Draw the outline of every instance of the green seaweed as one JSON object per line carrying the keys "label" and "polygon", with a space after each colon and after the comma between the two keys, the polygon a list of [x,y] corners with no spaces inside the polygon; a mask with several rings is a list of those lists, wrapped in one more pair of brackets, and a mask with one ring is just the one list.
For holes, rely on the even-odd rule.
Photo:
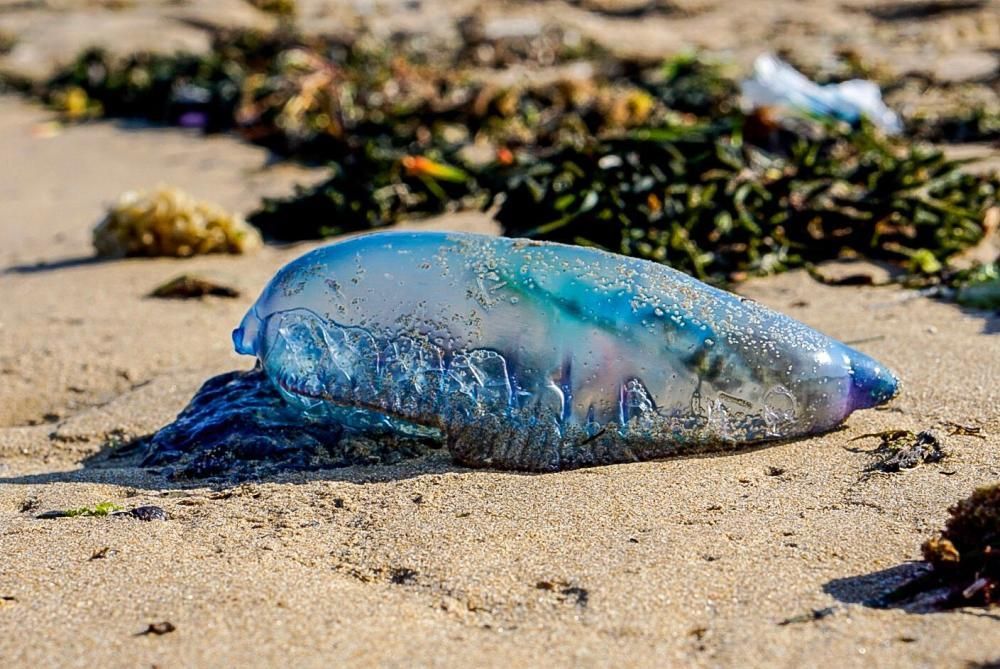
{"label": "green seaweed", "polygon": [[105,517],[122,511],[123,508],[111,502],[102,502],[90,507],[84,507],[69,509],[47,511],[37,515],[36,518],[41,519],[55,519],[71,517]]}
{"label": "green seaweed", "polygon": [[[888,139],[869,126],[777,117],[767,110],[746,115],[738,109],[737,86],[722,66],[697,54],[682,54],[653,66],[612,57],[589,44],[574,42],[553,28],[532,37],[487,41],[473,20],[462,24],[463,44],[445,47],[402,38],[386,41],[363,36],[349,42],[304,38],[284,29],[274,33],[219,32],[209,55],[136,55],[120,60],[92,50],[35,91],[71,119],[121,115],[234,132],[283,156],[330,165],[329,179],[287,198],[268,199],[248,218],[273,240],[318,238],[393,224],[404,218],[493,205],[506,234],[592,245],[668,264],[709,281],[723,283],[850,255],[892,261],[906,270],[909,285],[959,284],[947,261],[983,238],[983,213],[997,203],[998,175],[971,175],[939,152],[906,139]],[[968,281],[955,292],[969,304],[992,304],[990,281]],[[513,62],[546,74],[516,81],[502,74]],[[590,70],[559,69],[559,65],[586,60]],[[971,110],[989,129],[993,112]]]}
{"label": "green seaweed", "polygon": [[972,308],[991,310],[1000,310],[1000,262],[994,262],[978,267],[963,275],[956,281],[957,289],[955,300],[960,304]]}
{"label": "green seaweed", "polygon": [[512,178],[497,216],[506,234],[588,244],[665,263],[706,280],[721,282],[803,266],[847,255],[860,255],[899,262],[915,274],[940,274],[946,259],[982,238],[982,213],[997,200],[997,177],[977,177],[959,172],[959,165],[933,150],[888,142],[865,125],[856,130],[831,131],[817,139],[761,135],[753,126],[754,117],[733,117],[723,122],[632,133],[628,138],[603,142],[583,150],[568,148],[539,160]]}
{"label": "green seaweed", "polygon": [[122,511],[123,508],[111,502],[99,502],[91,507],[83,507],[63,510],[62,514],[67,517],[102,517],[110,515],[115,512]]}

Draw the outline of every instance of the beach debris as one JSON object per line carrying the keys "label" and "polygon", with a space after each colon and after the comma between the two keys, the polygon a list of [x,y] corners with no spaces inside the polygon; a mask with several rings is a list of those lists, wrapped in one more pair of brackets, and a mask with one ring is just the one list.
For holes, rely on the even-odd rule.
{"label": "beach debris", "polygon": [[754,63],[752,76],[741,83],[741,94],[750,108],[771,107],[784,108],[818,117],[835,119],[854,124],[865,118],[887,133],[896,134],[902,131],[902,125],[898,116],[884,104],[878,85],[871,81],[855,79],[836,84],[818,85],[774,55],[765,53],[758,56]]}
{"label": "beach debris", "polygon": [[104,110],[99,102],[90,98],[85,89],[79,86],[70,86],[53,93],[49,101],[50,105],[56,109],[65,121],[79,121],[88,118],[100,117]]}
{"label": "beach debris", "polygon": [[45,512],[36,516],[39,519],[51,519],[67,517],[107,517],[123,509],[114,502],[105,502],[101,502],[91,507],[84,507],[62,510],[55,510]]}
{"label": "beach debris", "polygon": [[102,502],[90,507],[85,507],[63,510],[56,510],[45,512],[35,517],[39,519],[51,519],[69,517],[115,517],[119,518],[128,517],[146,521],[161,520],[167,520],[166,512],[161,508],[156,506],[143,506],[128,510],[112,502]]}
{"label": "beach debris", "polygon": [[410,568],[402,567],[392,567],[389,571],[389,579],[392,584],[399,585],[407,585],[412,584],[415,582],[418,575],[417,571]]}
{"label": "beach debris", "polygon": [[[351,99],[360,91],[385,89],[387,83],[350,64],[320,66],[314,53],[308,59],[311,70],[320,69],[326,78],[332,68],[344,79],[330,80],[330,91],[309,96],[296,110],[296,119],[277,126],[269,119],[269,108],[241,116],[245,123],[259,117],[261,130],[253,135],[258,140],[296,154],[319,155],[332,163],[330,179],[285,198],[268,199],[248,219],[270,238],[285,240],[325,237],[349,231],[384,226],[406,217],[485,207],[502,191],[504,179],[494,180],[496,170],[519,169],[518,156],[560,145],[583,145],[604,134],[614,134],[646,124],[660,124],[684,111],[712,111],[728,88],[713,66],[688,55],[671,60],[639,79],[610,83],[589,68],[580,76],[574,68],[536,84],[521,85],[478,80],[472,73],[436,72],[410,64],[394,67],[403,84],[396,83],[376,100]],[[334,105],[321,113],[322,122],[316,123],[312,109],[325,106]],[[344,100],[352,100],[351,114],[340,108]],[[280,86],[282,96],[296,86]],[[391,105],[385,103],[402,95],[405,99]],[[316,130],[326,124],[332,125],[326,133]],[[273,106],[275,97],[263,97]],[[345,81],[356,81],[349,89]]]}
{"label": "beach debris", "polygon": [[581,608],[586,608],[589,603],[590,594],[588,589],[578,586],[569,586],[561,589],[560,593],[564,601],[569,601]]}
{"label": "beach debris", "polygon": [[464,233],[392,232],[356,237],[312,251],[280,269],[232,335],[237,352],[256,356],[263,371],[306,426],[325,423],[355,428],[386,427],[408,436],[442,435],[455,460],[468,465],[543,471],[739,447],[744,444],[805,435],[834,428],[855,410],[882,405],[897,394],[897,378],[877,361],[751,300],[718,290],[662,265],[587,248]]}
{"label": "beach debris", "polygon": [[588,589],[580,586],[574,585],[567,581],[561,580],[541,580],[535,583],[535,588],[540,590],[558,593],[560,601],[565,602],[571,602],[581,608],[586,608],[589,603],[590,594]]}
{"label": "beach debris", "polygon": [[632,133],[631,137],[552,152],[517,169],[497,190],[505,194],[496,216],[507,235],[594,246],[664,263],[712,283],[723,283],[853,255],[892,262],[911,272],[943,269],[947,258],[977,243],[983,234],[983,215],[1000,191],[1000,178],[965,175],[939,152],[918,147],[898,147],[876,138],[865,128],[845,134],[832,132],[819,139],[788,137],[786,146],[762,147],[746,140],[737,124],[716,123]]}
{"label": "beach debris", "polygon": [[987,439],[983,432],[982,426],[962,424],[952,421],[944,421],[943,425],[947,427],[951,436],[969,436],[983,440]]}
{"label": "beach debris", "polygon": [[896,473],[922,465],[940,462],[945,458],[946,454],[939,439],[933,432],[925,431],[914,433],[908,430],[890,430],[877,433],[861,435],[850,441],[878,437],[881,443],[873,450],[867,452],[876,457],[876,461],[868,467],[869,471],[878,471],[888,473]]}
{"label": "beach debris", "polygon": [[157,521],[166,521],[168,517],[164,509],[160,507],[151,505],[147,505],[134,508],[128,511],[119,511],[112,514],[113,516],[123,518],[132,518],[146,522]]}
{"label": "beach debris", "polygon": [[190,299],[211,296],[230,298],[240,297],[240,292],[233,288],[193,274],[183,274],[158,286],[150,293],[150,297],[169,299]]}
{"label": "beach debris", "polygon": [[407,438],[378,427],[362,435],[346,434],[342,426],[303,420],[301,413],[290,408],[260,370],[224,374],[207,380],[175,420],[138,445],[142,467],[156,467],[168,478],[177,480],[211,478],[239,481],[280,471],[343,467],[355,465],[394,464],[409,458],[420,457],[440,448],[440,444],[429,438]]}
{"label": "beach debris", "polygon": [[971,246],[949,259],[948,263],[950,268],[960,271],[967,270],[974,270],[980,266],[1000,263],[1000,204],[996,203],[984,210],[982,217],[982,234],[975,245]]}
{"label": "beach debris", "polygon": [[971,606],[992,606],[1000,604],[1000,484],[992,484],[975,489],[972,495],[949,508],[949,518],[939,536],[927,540],[922,546],[923,558],[931,567],[878,600],[881,606],[908,604],[921,608],[944,609]]}
{"label": "beach debris", "polygon": [[[248,221],[270,239],[285,241],[323,238],[347,232],[381,227],[398,221],[407,216],[429,215],[462,209],[477,209],[487,205],[490,196],[469,173],[445,164],[442,157],[400,155],[396,152],[369,145],[356,153],[330,165],[331,176],[321,184],[307,188],[298,188],[293,196],[285,198],[266,198],[259,209],[249,215]],[[469,177],[462,181],[460,174]]]}
{"label": "beach debris", "polygon": [[210,253],[244,253],[255,250],[261,245],[260,234],[240,217],[229,213],[217,205],[197,200],[179,189],[168,187],[161,187],[149,192],[127,191],[119,199],[93,231],[93,243],[99,256],[114,258],[130,256],[167,256],[182,257]]}
{"label": "beach debris", "polygon": [[161,636],[176,631],[176,626],[172,623],[168,621],[164,621],[160,622],[150,623],[145,630],[137,633],[136,636],[146,636],[150,635]]}
{"label": "beach debris", "polygon": [[25,513],[37,510],[40,506],[41,502],[37,496],[30,496],[21,501],[19,509],[20,513]]}
{"label": "beach debris", "polygon": [[[1000,139],[1000,113],[995,102],[991,104],[979,104],[963,107],[957,104],[944,112],[927,112],[911,114],[907,120],[908,134],[914,138],[926,141],[960,143],[969,143],[973,142],[994,143]],[[949,95],[954,87],[948,87]]]}
{"label": "beach debris", "polygon": [[[317,238],[392,224],[406,218],[501,204],[497,214],[506,234],[595,246],[664,263],[717,284],[851,255],[889,261],[915,275],[907,284],[926,286],[948,280],[948,260],[983,237],[983,211],[995,202],[1000,178],[992,174],[971,175],[939,152],[876,132],[869,122],[856,127],[808,118],[784,119],[767,108],[743,114],[738,105],[738,86],[724,66],[698,53],[684,53],[654,65],[617,58],[566,30],[532,21],[512,32],[502,19],[471,19],[461,25],[463,43],[447,45],[401,37],[388,40],[365,35],[349,42],[305,37],[287,29],[270,34],[224,31],[216,35],[211,53],[117,57],[89,50],[36,92],[54,105],[74,97],[85,118],[94,113],[217,130],[233,130],[276,153],[332,165],[330,179],[285,198],[266,199],[249,220],[269,237],[281,240]],[[511,78],[510,64],[544,75]],[[421,169],[432,164],[455,168],[447,171]],[[966,115],[973,106],[961,105],[953,114]]]}

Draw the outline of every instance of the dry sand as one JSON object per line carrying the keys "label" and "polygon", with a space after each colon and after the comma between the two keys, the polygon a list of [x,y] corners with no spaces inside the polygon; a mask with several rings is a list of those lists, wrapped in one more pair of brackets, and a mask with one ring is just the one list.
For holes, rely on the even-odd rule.
{"label": "dry sand", "polygon": [[[947,506],[983,483],[1000,479],[1000,321],[892,288],[829,288],[797,272],[743,286],[745,293],[843,340],[868,340],[858,346],[895,367],[905,381],[904,395],[888,410],[857,413],[840,432],[734,455],[602,467],[547,476],[458,469],[443,454],[391,468],[350,468],[253,483],[222,491],[172,486],[138,469],[80,464],[116,435],[143,435],[167,423],[209,375],[251,364],[229,352],[229,331],[271,272],[309,246],[264,250],[255,256],[89,263],[88,231],[105,202],[124,189],[159,182],[174,183],[236,209],[304,174],[262,169],[262,152],[225,138],[206,140],[181,131],[137,132],[107,123],[76,127],[48,139],[30,135],[46,114],[15,99],[0,100],[0,182],[5,206],[0,235],[6,272],[0,275],[0,587],[0,612],[0,666],[324,666],[348,663],[392,666],[665,665],[872,666],[954,666],[1000,658],[1000,624],[994,614],[974,610],[924,615],[868,608],[861,603],[911,574],[921,541],[943,523]],[[870,456],[850,450],[857,435],[891,428],[926,429],[946,420],[983,427],[986,438],[946,437],[949,459],[902,474],[864,477]],[[242,299],[164,303],[143,297],[154,285],[188,269],[205,272],[245,291]],[[40,511],[101,503],[161,505],[171,518],[159,523],[93,518],[37,520]],[[835,610],[820,621],[779,625],[780,621],[829,607]],[[150,623],[166,620],[177,626],[172,634],[138,636]],[[435,222],[463,226],[483,223],[473,217]]]}
{"label": "dry sand", "polygon": [[[265,153],[234,140],[106,123],[69,128],[52,137],[38,131],[47,114],[15,98],[0,98],[0,592],[0,667],[367,666],[959,666],[1000,660],[1000,619],[981,609],[927,615],[869,608],[863,604],[913,573],[921,541],[942,526],[948,505],[1000,475],[1000,318],[938,302],[895,288],[830,288],[799,272],[743,285],[740,291],[886,361],[904,378],[904,394],[887,410],[860,412],[834,433],[738,454],[604,467],[543,476],[461,469],[440,454],[394,467],[351,468],[277,478],[222,490],[171,485],[141,469],[89,462],[108,443],[151,432],[169,422],[206,378],[251,363],[230,350],[229,332],[272,272],[312,245],[265,249],[253,256],[92,262],[88,233],[106,205],[124,190],[170,183],[239,211],[252,208],[263,193],[281,193],[316,175],[295,167],[266,167]],[[861,434],[897,429],[937,429],[949,458],[902,474],[865,476],[872,441],[850,441]],[[183,272],[199,272],[244,291],[238,300],[163,302],[144,297],[153,287]],[[106,500],[130,508],[155,503],[170,514],[166,522],[89,518],[38,520],[40,511],[92,505]],[[423,226],[485,229],[490,223],[472,215],[433,220]],[[945,421],[981,426],[985,439],[949,435]],[[177,628],[163,636],[139,634],[161,620]],[[828,608],[821,620],[780,624]]]}

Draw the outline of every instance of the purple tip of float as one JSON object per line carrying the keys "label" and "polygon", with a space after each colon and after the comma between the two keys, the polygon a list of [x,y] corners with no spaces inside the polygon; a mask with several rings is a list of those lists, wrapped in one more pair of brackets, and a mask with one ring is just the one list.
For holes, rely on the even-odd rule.
{"label": "purple tip of float", "polygon": [[851,375],[853,381],[850,396],[850,410],[866,409],[882,405],[892,399],[898,394],[900,386],[899,379],[887,368],[877,361],[865,355],[855,352],[851,357]]}

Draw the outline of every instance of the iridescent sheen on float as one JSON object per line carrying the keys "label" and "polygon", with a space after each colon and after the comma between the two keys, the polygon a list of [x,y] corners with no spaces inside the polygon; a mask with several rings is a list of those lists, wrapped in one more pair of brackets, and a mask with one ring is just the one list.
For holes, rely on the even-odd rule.
{"label": "iridescent sheen on float", "polygon": [[388,232],[352,238],[310,252],[280,269],[233,334],[237,352],[256,356],[271,382],[306,421],[333,421],[354,429],[387,428],[406,434],[441,435],[457,461],[470,465],[544,471],[719,450],[822,432],[839,425],[852,411],[881,405],[897,393],[898,379],[876,360],[756,302],[707,285],[663,265],[583,247],[463,233]]}

